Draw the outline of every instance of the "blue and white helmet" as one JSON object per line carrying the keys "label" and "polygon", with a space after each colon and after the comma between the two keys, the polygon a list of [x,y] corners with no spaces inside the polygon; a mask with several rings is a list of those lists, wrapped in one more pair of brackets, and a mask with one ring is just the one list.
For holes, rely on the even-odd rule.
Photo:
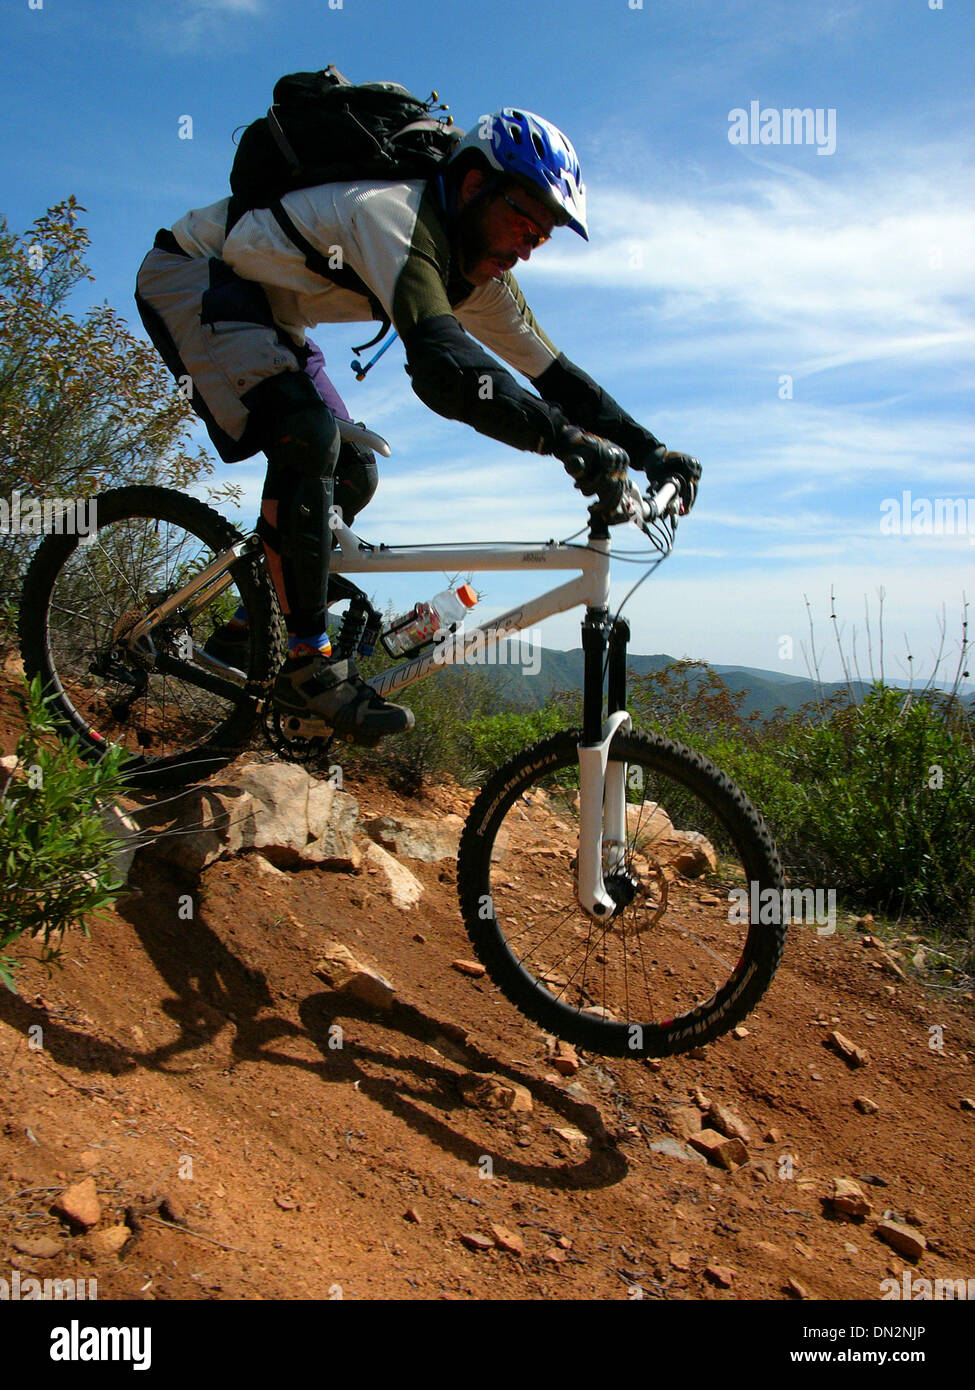
{"label": "blue and white helmet", "polygon": [[568,225],[587,241],[586,196],[579,163],[575,150],[565,135],[554,125],[535,114],[521,109],[505,108],[491,115],[482,116],[477,123],[460,141],[451,156],[451,163],[469,149],[477,149],[493,168],[527,183],[532,191],[550,208],[559,225]]}

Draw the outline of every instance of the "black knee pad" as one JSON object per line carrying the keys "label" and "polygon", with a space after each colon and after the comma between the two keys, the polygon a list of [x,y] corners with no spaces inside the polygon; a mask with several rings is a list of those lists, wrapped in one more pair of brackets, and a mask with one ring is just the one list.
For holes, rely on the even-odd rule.
{"label": "black knee pad", "polygon": [[262,445],[269,461],[263,496],[278,503],[277,527],[259,521],[258,531],[281,556],[285,593],[290,611],[289,628],[300,636],[324,631],[331,532],[327,521],[333,497],[334,470],[339,457],[340,439],[334,416],[318,395],[309,379],[297,373],[286,373],[262,383],[254,392],[262,395],[250,408],[260,412]]}
{"label": "black knee pad", "polygon": [[369,502],[375,494],[378,483],[378,468],[374,453],[366,447],[347,441],[342,441],[335,473],[333,502],[342,509],[342,518],[348,525]]}

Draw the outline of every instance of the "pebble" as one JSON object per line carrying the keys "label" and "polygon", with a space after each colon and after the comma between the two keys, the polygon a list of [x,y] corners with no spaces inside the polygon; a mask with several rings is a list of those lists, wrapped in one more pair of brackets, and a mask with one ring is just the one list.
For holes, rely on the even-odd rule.
{"label": "pebble", "polygon": [[482,978],[486,973],[486,968],[479,962],[467,960],[456,960],[452,962],[452,968],[463,974],[475,978]]}
{"label": "pebble", "polygon": [[519,1234],[515,1233],[500,1225],[492,1224],[490,1228],[498,1249],[521,1257],[524,1253],[524,1240]]}
{"label": "pebble", "polygon": [[67,1189],[53,1202],[53,1210],[71,1223],[86,1229],[95,1226],[101,1217],[101,1209],[93,1178],[87,1178]]}

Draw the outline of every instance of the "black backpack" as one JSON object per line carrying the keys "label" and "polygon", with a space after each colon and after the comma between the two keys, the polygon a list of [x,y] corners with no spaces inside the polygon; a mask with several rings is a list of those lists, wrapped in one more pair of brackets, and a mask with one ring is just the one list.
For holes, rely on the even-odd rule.
{"label": "black backpack", "polygon": [[248,126],[241,137],[229,179],[238,217],[249,208],[268,207],[288,191],[318,184],[366,178],[429,178],[448,156],[461,134],[450,129],[452,118],[435,118],[437,92],[424,102],[398,84],[386,82],[352,85],[331,65],[323,71],[298,73],[280,78],[273,91],[273,104],[266,115]]}
{"label": "black backpack", "polygon": [[368,297],[384,326],[374,342],[384,334],[389,320],[359,277],[348,268],[336,269],[299,233],[279,202],[288,191],[324,183],[371,179],[426,179],[438,173],[463,133],[452,128],[452,117],[436,118],[438,93],[423,102],[397,83],[382,82],[353,85],[330,64],[325,70],[290,74],[277,81],[269,113],[246,127],[238,145],[230,176],[231,195],[226,232],[250,209],[269,207],[285,234],[299,247],[310,270]]}

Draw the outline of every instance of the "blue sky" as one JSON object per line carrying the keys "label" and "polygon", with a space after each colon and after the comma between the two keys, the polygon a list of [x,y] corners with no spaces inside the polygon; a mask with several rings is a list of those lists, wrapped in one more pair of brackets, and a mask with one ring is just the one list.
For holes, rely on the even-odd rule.
{"label": "blue sky", "polygon": [[[944,607],[950,652],[958,642],[962,590],[974,591],[975,487],[971,395],[975,379],[973,170],[975,14],[962,0],[803,4],[737,0],[538,0],[530,6],[510,0],[135,0],[7,0],[0,16],[1,210],[16,230],[72,192],[86,208],[95,281],[77,307],[106,299],[137,324],[131,285],[156,228],[226,194],[234,128],[263,113],[278,75],[334,62],[352,80],[396,79],[421,95],[436,87],[462,127],[502,104],[524,105],[558,123],[576,144],[589,190],[591,243],[563,231],[521,268],[518,279],[548,335],[663,440],[700,457],[705,471],[699,507],[681,528],[676,552],[627,606],[635,648],[803,674],[809,595],[827,677],[840,675],[828,628],[830,587],[836,588],[838,616],[865,650],[865,600],[876,620],[878,588],[884,587],[889,676],[903,675],[908,638],[916,669],[929,670]],[[578,498],[556,460],[517,453],[429,412],[412,396],[396,344],[362,386],[347,369],[359,327],[324,326],[315,334],[353,414],[386,435],[394,449],[375,499],[356,529],[389,542],[542,538],[573,533],[583,521]],[[730,112],[817,110],[836,144],[731,143]],[[950,534],[884,534],[882,503],[910,491],[912,502],[967,501],[970,526]],[[440,587],[437,575],[377,580],[376,597],[403,605]],[[255,514],[264,464],[255,460],[223,470],[246,488],[241,522]],[[490,574],[483,584],[490,609],[524,598],[526,579]],[[548,646],[579,646],[578,615],[562,615],[542,629]],[[620,565],[613,594],[620,599],[640,571]],[[193,139],[177,138],[182,116],[192,116]]]}

